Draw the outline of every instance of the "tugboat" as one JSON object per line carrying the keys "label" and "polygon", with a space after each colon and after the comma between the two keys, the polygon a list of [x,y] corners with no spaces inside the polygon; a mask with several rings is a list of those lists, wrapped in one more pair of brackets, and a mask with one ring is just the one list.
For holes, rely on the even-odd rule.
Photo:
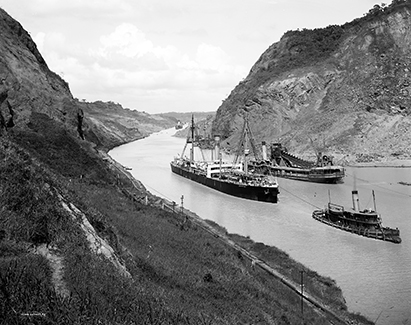
{"label": "tugboat", "polygon": [[329,202],[327,206],[323,209],[313,211],[312,217],[317,220],[326,224],[337,228],[346,231],[363,236],[395,243],[401,243],[400,232],[398,228],[383,227],[381,216],[376,211],[374,190],[372,192],[374,203],[374,210],[368,209],[360,210],[359,205],[358,190],[353,190],[352,193],[353,209],[346,210],[343,206]]}
{"label": "tugboat", "polygon": [[[261,173],[267,173],[279,177],[303,181],[307,181],[319,183],[337,183],[342,182],[342,180],[345,175],[345,170],[343,166],[334,166],[332,157],[318,153],[316,163],[302,159],[291,154],[279,143],[273,143],[271,146],[271,156],[269,160],[266,155],[263,161],[250,161],[250,167]],[[262,142],[263,155],[267,152],[266,143]]]}
{"label": "tugboat", "polygon": [[[279,187],[276,178],[272,176],[256,174],[248,171],[247,155],[249,151],[246,145],[247,142],[245,138],[248,133],[244,132],[239,144],[244,148],[243,161],[238,162],[237,157],[234,162],[230,163],[222,160],[222,156],[219,150],[219,138],[216,139],[216,157],[219,159],[208,162],[204,160],[204,154],[202,162],[194,160],[194,147],[198,145],[195,140],[196,127],[194,123],[194,118],[192,115],[192,121],[186,143],[181,156],[177,157],[170,163],[172,172],[221,192],[238,197],[251,200],[274,203],[278,202]],[[189,143],[191,143],[190,158],[183,156],[186,148]],[[248,126],[247,120],[245,118],[244,130],[247,130]]]}

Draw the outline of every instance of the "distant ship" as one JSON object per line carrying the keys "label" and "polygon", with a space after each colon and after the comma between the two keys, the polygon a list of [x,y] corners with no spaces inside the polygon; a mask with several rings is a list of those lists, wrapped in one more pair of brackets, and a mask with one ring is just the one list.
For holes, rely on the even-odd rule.
{"label": "distant ship", "polygon": [[176,126],[175,124],[175,129],[178,130],[183,128],[183,125],[180,120],[178,120]]}
{"label": "distant ship", "polygon": [[374,191],[372,191],[374,202],[374,210],[368,209],[360,210],[359,205],[358,190],[353,190],[352,192],[353,208],[347,210],[342,206],[329,202],[325,209],[315,210],[312,215],[313,218],[319,221],[342,230],[367,237],[397,243],[401,243],[400,232],[398,228],[383,227],[381,216],[376,212]]}
{"label": "distant ship", "polygon": [[[246,140],[247,132],[244,132],[239,144],[244,148],[243,161],[239,162],[235,161],[231,163],[223,160],[219,149],[219,138],[216,139],[217,159],[209,162],[203,160],[197,161],[194,158],[194,147],[199,145],[194,140],[199,137],[195,135],[196,131],[196,127],[194,123],[194,117],[192,117],[191,127],[181,156],[177,157],[170,163],[172,172],[221,192],[241,198],[258,201],[274,203],[278,202],[279,187],[276,178],[272,176],[262,175],[256,174],[249,171],[247,161],[248,150],[246,147]],[[184,156],[185,149],[189,143],[191,143],[190,158]],[[245,125],[248,125],[245,119]]]}
{"label": "distant ship", "polygon": [[345,169],[341,166],[335,166],[333,163],[332,157],[318,153],[316,163],[304,160],[291,154],[279,143],[273,143],[271,146],[271,153],[269,159],[267,156],[266,142],[263,142],[263,160],[257,161],[250,161],[250,167],[260,173],[269,174],[278,177],[286,178],[303,181],[307,181],[319,183],[337,183],[341,182],[345,175]]}

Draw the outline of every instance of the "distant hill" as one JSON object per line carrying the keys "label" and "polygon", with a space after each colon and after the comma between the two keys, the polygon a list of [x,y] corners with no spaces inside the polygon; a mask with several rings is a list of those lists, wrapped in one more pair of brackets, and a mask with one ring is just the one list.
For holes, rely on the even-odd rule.
{"label": "distant hill", "polygon": [[120,144],[143,138],[152,133],[157,132],[163,129],[170,128],[176,125],[177,121],[174,117],[165,115],[151,115],[145,112],[124,108],[119,104],[111,102],[104,102],[100,101],[92,102],[77,102],[77,105],[81,108],[84,113],[84,120],[85,122],[84,133],[87,138],[95,143],[100,147],[110,149]]}
{"label": "distant hill", "polygon": [[[193,117],[198,133],[205,138],[213,137],[212,130],[212,123],[215,117],[215,112],[193,112],[183,113],[171,112],[169,113],[163,113],[158,115],[165,117],[172,117],[179,121],[186,126],[190,125]],[[187,137],[187,128],[182,129],[177,131],[175,135],[177,137]]]}
{"label": "distant hill", "polygon": [[175,120],[179,120],[183,123],[189,123],[193,115],[196,121],[201,120],[203,120],[211,116],[214,117],[216,113],[215,111],[213,112],[171,112],[156,114],[157,115],[164,117],[169,117],[177,119]]}
{"label": "distant hill", "polygon": [[218,109],[213,124],[213,132],[221,134],[227,143],[234,144],[238,139],[245,113],[258,141],[281,142],[292,152],[304,156],[315,156],[315,151],[331,152],[342,163],[399,159],[411,159],[411,84],[410,80],[411,66],[411,35],[409,27],[411,23],[411,0],[395,0],[389,5],[375,5],[365,16],[340,26],[334,25],[319,29],[292,31],[285,33],[281,40],[271,45],[253,66],[248,76],[235,87]]}

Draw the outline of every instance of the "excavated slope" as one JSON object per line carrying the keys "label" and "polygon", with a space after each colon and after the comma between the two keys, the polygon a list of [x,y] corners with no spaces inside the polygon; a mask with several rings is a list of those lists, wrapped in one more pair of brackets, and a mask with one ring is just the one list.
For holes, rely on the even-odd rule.
{"label": "excavated slope", "polygon": [[240,82],[218,109],[212,131],[223,135],[225,145],[232,146],[237,141],[245,112],[248,116],[257,141],[281,142],[291,151],[305,157],[315,156],[316,151],[332,153],[341,163],[401,159],[410,159],[411,125],[411,49],[409,45],[411,41],[411,5],[409,1],[396,1],[388,7],[375,6],[366,16],[341,26],[332,26],[322,29],[287,32],[280,41],[270,46],[252,68],[247,78]]}

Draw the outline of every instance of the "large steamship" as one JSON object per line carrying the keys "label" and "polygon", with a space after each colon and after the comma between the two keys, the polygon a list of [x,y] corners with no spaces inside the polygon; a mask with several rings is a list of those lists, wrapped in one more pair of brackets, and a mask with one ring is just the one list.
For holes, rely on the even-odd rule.
{"label": "large steamship", "polygon": [[[242,137],[240,141],[239,148],[244,148],[243,161],[238,161],[237,156],[234,162],[223,161],[219,148],[219,138],[215,137],[216,147],[216,154],[217,160],[208,161],[202,160],[196,161],[194,155],[194,147],[197,146],[196,139],[196,127],[194,123],[194,116],[192,119],[187,138],[182,154],[174,159],[170,164],[172,172],[196,182],[221,192],[241,198],[265,202],[277,203],[279,190],[277,181],[275,177],[268,175],[256,174],[248,170],[248,163],[247,158],[249,151],[247,148],[247,135],[250,134],[247,120],[245,119]],[[189,159],[184,155],[188,144],[191,144],[190,153]]]}

